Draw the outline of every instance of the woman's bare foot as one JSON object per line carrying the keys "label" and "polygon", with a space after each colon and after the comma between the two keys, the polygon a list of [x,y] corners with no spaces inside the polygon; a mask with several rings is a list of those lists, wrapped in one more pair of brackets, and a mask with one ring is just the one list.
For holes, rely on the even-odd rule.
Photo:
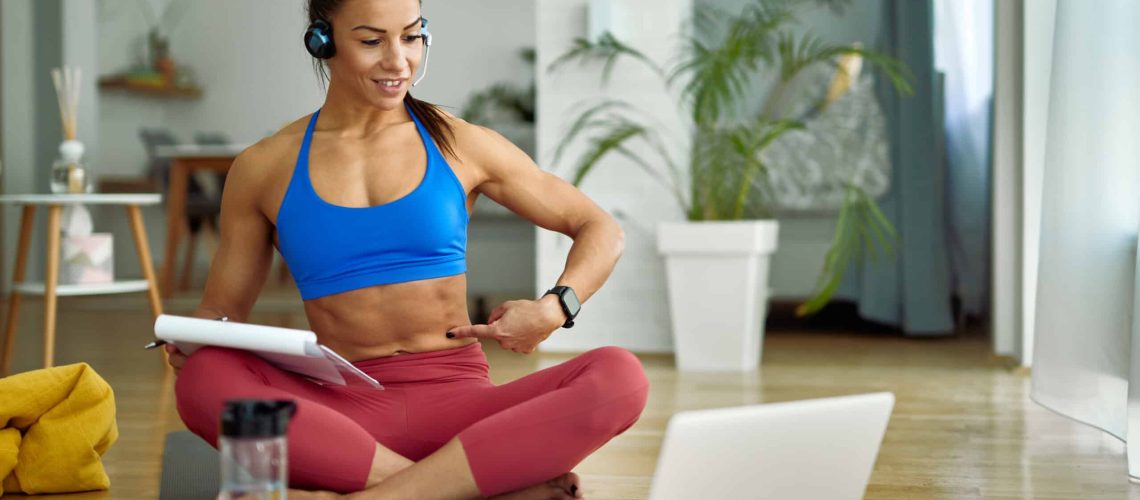
{"label": "woman's bare foot", "polygon": [[293,489],[288,489],[288,498],[295,500],[331,500],[340,498],[340,495],[333,492],[323,491],[313,491]]}
{"label": "woman's bare foot", "polygon": [[[521,490],[494,497],[492,500],[561,500],[583,498],[578,475],[570,472],[549,481]],[[332,492],[289,489],[288,493],[289,499],[300,500],[327,500],[341,498],[338,494]]]}
{"label": "woman's bare foot", "polygon": [[578,498],[583,498],[580,486],[580,480],[577,474],[570,472],[549,481],[521,490],[494,497],[493,500],[560,500]]}

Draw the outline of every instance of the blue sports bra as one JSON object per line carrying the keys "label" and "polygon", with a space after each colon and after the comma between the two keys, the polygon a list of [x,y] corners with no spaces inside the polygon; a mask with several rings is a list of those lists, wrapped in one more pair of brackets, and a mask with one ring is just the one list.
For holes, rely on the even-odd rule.
{"label": "blue sports bra", "polygon": [[314,190],[309,173],[309,148],[319,111],[314,112],[308,124],[292,176],[278,213],[277,224],[279,248],[297,284],[303,300],[308,300],[374,285],[396,283],[462,274],[466,271],[466,252],[468,216],[465,190],[417,116],[408,108],[427,153],[426,170],[420,183],[410,194],[391,202],[371,207],[346,207],[325,202]]}

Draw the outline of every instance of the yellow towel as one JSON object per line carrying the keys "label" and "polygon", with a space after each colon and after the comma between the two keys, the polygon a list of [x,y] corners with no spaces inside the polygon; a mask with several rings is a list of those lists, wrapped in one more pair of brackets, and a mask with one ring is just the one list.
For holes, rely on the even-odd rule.
{"label": "yellow towel", "polygon": [[31,371],[0,379],[0,477],[2,481],[0,493],[62,493],[109,488],[109,479],[104,471],[100,457],[118,439],[113,393],[110,387],[86,362],[70,365]]}

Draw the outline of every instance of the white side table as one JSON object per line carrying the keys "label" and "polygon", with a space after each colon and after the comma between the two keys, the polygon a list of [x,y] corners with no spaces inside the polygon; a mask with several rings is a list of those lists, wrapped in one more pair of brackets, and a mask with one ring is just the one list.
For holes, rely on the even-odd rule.
{"label": "white side table", "polygon": [[[56,309],[57,296],[70,296],[138,292],[148,292],[152,313],[156,317],[163,312],[140,206],[161,203],[161,194],[22,194],[18,195],[0,195],[0,203],[22,206],[22,217],[2,354],[0,361],[0,376],[8,374],[14,343],[18,312],[22,294],[45,296],[44,367],[52,366],[54,353]],[[63,207],[70,204],[99,205],[125,205],[129,219],[136,248],[145,279],[121,281],[103,284],[58,285],[60,253],[60,222]],[[24,282],[25,271],[36,206],[48,207],[47,252],[45,259],[45,283]]]}

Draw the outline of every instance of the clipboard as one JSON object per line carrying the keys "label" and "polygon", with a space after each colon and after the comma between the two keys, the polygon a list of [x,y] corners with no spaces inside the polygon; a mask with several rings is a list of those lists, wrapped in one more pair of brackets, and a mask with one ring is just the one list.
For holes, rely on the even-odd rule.
{"label": "clipboard", "polygon": [[187,356],[204,346],[215,346],[246,350],[255,354],[279,368],[302,375],[317,383],[351,386],[360,386],[383,390],[381,383],[365,373],[331,349],[318,343],[315,332],[303,330],[163,314],[156,318],[154,329],[157,341],[146,347],[151,348],[167,343],[175,344]]}

